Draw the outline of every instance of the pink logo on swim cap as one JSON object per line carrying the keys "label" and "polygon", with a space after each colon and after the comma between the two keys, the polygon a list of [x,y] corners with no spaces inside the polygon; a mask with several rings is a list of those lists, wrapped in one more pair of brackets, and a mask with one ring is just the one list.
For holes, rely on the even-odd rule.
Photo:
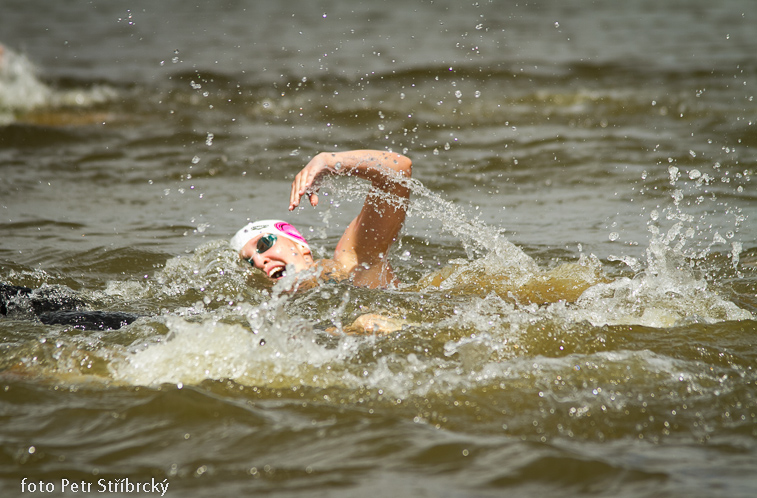
{"label": "pink logo on swim cap", "polygon": [[305,244],[307,246],[308,244],[306,240],[295,227],[290,224],[286,222],[281,221],[274,224],[275,228],[279,230],[293,239],[298,240]]}

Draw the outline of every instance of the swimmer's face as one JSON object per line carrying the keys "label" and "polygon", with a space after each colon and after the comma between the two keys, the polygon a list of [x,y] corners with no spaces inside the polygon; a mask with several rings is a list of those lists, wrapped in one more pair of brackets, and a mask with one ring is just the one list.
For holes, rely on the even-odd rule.
{"label": "swimmer's face", "polygon": [[311,253],[301,245],[285,237],[272,234],[262,234],[247,242],[240,252],[240,257],[250,262],[252,266],[263,271],[268,278],[276,281],[285,275],[287,265],[292,265],[297,272],[310,268],[314,263]]}

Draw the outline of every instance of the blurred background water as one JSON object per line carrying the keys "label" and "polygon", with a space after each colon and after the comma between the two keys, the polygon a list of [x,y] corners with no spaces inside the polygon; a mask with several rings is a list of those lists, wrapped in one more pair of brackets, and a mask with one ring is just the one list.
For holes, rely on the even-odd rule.
{"label": "blurred background water", "polygon": [[[142,318],[116,331],[40,324],[27,301],[17,300],[0,319],[0,487],[3,496],[21,496],[21,481],[76,482],[169,480],[168,495],[377,496],[755,496],[757,454],[757,335],[757,197],[754,184],[757,138],[755,13],[750,0],[651,2],[556,1],[280,2],[53,2],[4,0],[0,20],[0,283],[32,287],[52,299],[78,299],[90,309],[136,313]],[[268,284],[237,261],[225,241],[249,219],[284,217],[300,228],[320,255],[328,257],[366,190],[342,179],[329,182],[322,207],[287,213],[289,182],[315,152],[354,148],[392,149],[414,160],[413,204],[392,260],[404,284],[399,289],[375,291],[334,283],[292,295]],[[402,319],[406,327],[385,337],[329,335],[367,311]]]}

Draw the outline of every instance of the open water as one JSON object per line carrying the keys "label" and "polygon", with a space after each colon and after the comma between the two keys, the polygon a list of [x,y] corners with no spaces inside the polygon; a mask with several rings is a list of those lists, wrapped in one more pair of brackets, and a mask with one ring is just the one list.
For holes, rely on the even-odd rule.
{"label": "open water", "polygon": [[[482,497],[497,496],[746,497],[757,496],[757,192],[754,179],[757,162],[757,13],[751,0],[611,1],[340,1],[66,2],[3,0],[0,19],[0,282],[34,288],[60,299],[81,299],[88,309],[137,313],[142,318],[120,330],[96,331],[39,323],[25,302],[17,302],[0,321],[0,495],[141,496],[134,483],[166,483],[166,496]],[[393,290],[368,290],[335,283],[291,294],[253,274],[227,249],[227,239],[250,218],[285,218],[300,228],[320,254],[327,257],[360,203],[365,188],[343,179],[330,182],[321,206],[287,213],[289,182],[313,153],[356,148],[392,149],[414,159],[413,203],[400,241],[390,256],[404,284]],[[404,329],[385,336],[355,336],[338,333],[362,313],[377,313],[404,321]]]}

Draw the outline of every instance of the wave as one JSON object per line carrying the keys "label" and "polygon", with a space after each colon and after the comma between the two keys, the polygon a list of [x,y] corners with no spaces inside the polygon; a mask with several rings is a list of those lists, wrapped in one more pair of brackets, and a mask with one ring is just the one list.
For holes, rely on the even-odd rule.
{"label": "wave", "polygon": [[[56,88],[43,81],[40,77],[38,68],[24,54],[20,54],[0,44],[0,124],[12,123],[22,116],[28,121],[44,124],[75,124],[84,118],[74,115],[66,115],[60,112],[51,114],[40,113],[36,115],[29,114],[50,108],[88,108],[96,104],[108,102],[117,97],[117,92],[113,87],[106,84],[90,84],[68,88]],[[88,123],[96,119],[88,117],[84,120]]]}

